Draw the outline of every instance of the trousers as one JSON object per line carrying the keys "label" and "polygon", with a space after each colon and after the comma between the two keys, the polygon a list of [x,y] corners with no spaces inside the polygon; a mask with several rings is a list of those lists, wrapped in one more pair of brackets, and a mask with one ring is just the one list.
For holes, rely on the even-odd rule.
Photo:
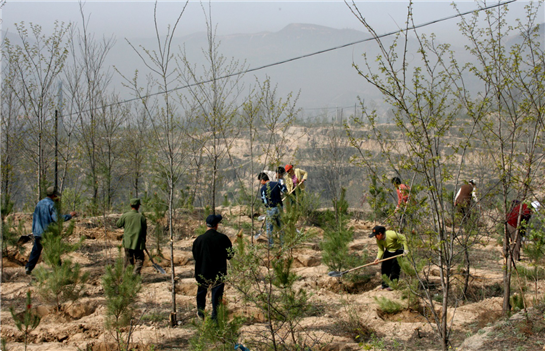
{"label": "trousers", "polygon": [[143,266],[145,257],[144,252],[144,250],[136,250],[124,248],[125,253],[124,266],[126,269],[129,265],[133,265],[134,269],[134,271],[133,271],[135,275],[139,275],[141,274],[141,270]]}
{"label": "trousers", "polygon": [[[398,263],[397,259],[392,259],[387,261],[383,261],[381,264],[381,275],[386,275],[391,281],[399,279],[400,275],[401,268]],[[386,249],[382,258],[383,259],[398,255],[403,254],[403,250],[401,249],[394,252],[389,252]],[[389,286],[383,279],[382,286],[384,288],[388,288]]]}
{"label": "trousers", "polygon": [[196,299],[198,312],[199,317],[204,318],[204,312],[206,304],[206,298],[207,292],[209,287],[211,287],[212,307],[212,314],[211,318],[216,321],[217,317],[217,309],[220,303],[223,296],[225,284],[223,282],[210,284],[199,282]]}

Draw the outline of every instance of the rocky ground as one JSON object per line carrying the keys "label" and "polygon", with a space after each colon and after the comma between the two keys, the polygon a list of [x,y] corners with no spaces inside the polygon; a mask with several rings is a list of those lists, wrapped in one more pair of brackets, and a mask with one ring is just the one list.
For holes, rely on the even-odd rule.
{"label": "rocky ground", "polygon": [[[375,298],[383,296],[407,306],[399,291],[380,290],[379,265],[365,269],[366,280],[351,282],[327,276],[329,269],[321,262],[320,235],[294,252],[294,270],[300,277],[295,286],[309,292],[313,310],[301,320],[300,329],[303,335],[313,342],[312,350],[441,350],[433,328],[421,313],[405,308],[393,315],[380,311]],[[112,225],[119,216],[111,215],[99,218],[78,218],[73,241],[82,236],[86,238],[82,248],[70,256],[91,274],[83,298],[57,312],[53,306],[42,303],[34,293],[33,310],[42,317],[40,325],[29,335],[28,350],[115,350],[113,335],[104,326],[105,302],[101,280],[106,265],[114,262],[123,233]],[[494,240],[485,240],[474,249],[475,267],[471,272],[472,299],[457,308],[449,318],[452,324],[452,348],[460,350],[545,350],[545,319],[543,304],[530,309],[528,314],[518,314],[507,320],[501,316],[501,249]],[[142,273],[143,285],[137,307],[140,318],[133,333],[133,348],[140,350],[189,350],[189,339],[196,333],[195,308],[196,285],[193,276],[192,243],[195,238],[195,231],[202,223],[202,214],[193,213],[176,222],[177,236],[174,254],[178,326],[170,327],[168,322],[171,306],[170,260],[164,259],[159,263],[168,271],[166,275],[159,275],[147,261]],[[31,247],[31,243],[27,243],[23,254],[4,258],[1,285],[1,336],[7,343],[3,350],[24,350],[24,335],[17,329],[9,310],[11,306],[18,312],[23,312],[27,290],[36,290],[33,277],[25,275],[23,265]],[[266,330],[264,315],[244,303],[235,289],[227,284],[225,298],[231,313],[249,317],[241,329],[240,341],[244,344],[252,343],[254,336]],[[356,233],[351,249],[358,252],[367,249],[372,258],[376,252],[375,241],[366,236],[374,224],[357,218],[350,222]],[[219,229],[235,241],[238,231],[251,220],[231,210],[222,212],[226,215],[225,225]],[[545,287],[542,280],[535,287],[526,291],[529,303],[543,300]],[[31,215],[17,214],[16,218],[30,225]]]}

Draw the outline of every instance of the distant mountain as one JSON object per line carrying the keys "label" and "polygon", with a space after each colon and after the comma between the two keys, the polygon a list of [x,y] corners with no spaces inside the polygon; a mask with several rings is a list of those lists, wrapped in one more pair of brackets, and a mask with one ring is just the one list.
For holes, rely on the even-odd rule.
{"label": "distant mountain", "polygon": [[[378,94],[365,86],[363,78],[359,77],[352,65],[353,59],[361,61],[361,54],[375,44],[367,43],[340,49],[257,71],[248,74],[245,80],[246,85],[252,84],[257,76],[262,81],[269,75],[273,84],[278,84],[279,93],[284,95],[291,91],[295,93],[301,91],[299,106],[307,108],[316,108],[342,106],[353,106],[359,95]],[[266,32],[248,34],[236,34],[216,37],[220,42],[220,52],[226,57],[232,57],[242,62],[245,61],[249,68],[253,68],[285,60],[356,41],[370,37],[365,33],[348,29],[337,29],[311,24],[291,24],[276,33]],[[206,33],[196,33],[178,38],[173,41],[175,47],[184,47],[191,61],[199,65],[203,58],[201,48],[206,47]],[[136,68],[143,69],[136,56],[130,52],[130,48],[122,41],[112,51],[110,59],[117,62],[124,62],[120,70],[129,73]],[[137,46],[141,45],[149,49],[154,47],[155,39],[139,39],[128,39]]]}
{"label": "distant mountain", "polygon": [[[309,109],[319,109],[327,107],[353,107],[359,97],[379,108],[382,100],[381,94],[367,83],[363,77],[359,76],[353,65],[355,63],[364,69],[364,61],[362,55],[366,54],[371,64],[375,65],[374,61],[379,52],[378,47],[373,40],[330,51],[316,55],[309,55],[318,51],[339,47],[349,43],[369,39],[369,34],[351,29],[336,29],[313,24],[293,23],[276,32],[264,32],[248,34],[236,34],[220,36],[216,38],[220,43],[219,51],[226,57],[245,62],[250,69],[306,55],[310,56],[250,73],[244,79],[246,89],[254,83],[256,77],[262,82],[266,77],[270,77],[272,83],[278,85],[279,96],[284,96],[290,92],[296,93],[301,92],[298,106]],[[118,38],[107,59],[107,64],[114,66],[128,78],[132,77],[137,68],[141,78],[148,70],[123,38]],[[204,64],[202,50],[207,47],[206,33],[202,32],[173,39],[173,51],[185,50],[190,60],[198,67]],[[141,46],[152,51],[156,46],[156,40],[150,32],[150,38],[128,38],[135,47]],[[421,58],[416,52],[416,41],[409,39],[407,57],[409,64],[419,64]],[[460,63],[472,59],[463,47],[463,43],[453,43],[452,47]],[[122,78],[112,70],[113,82],[124,99],[132,97],[121,85]],[[505,45],[511,45],[521,41],[521,36],[513,36]],[[467,86],[475,88],[481,85],[472,78]],[[383,38],[385,46],[390,46],[393,37]],[[15,43],[19,42],[15,34],[6,34]],[[543,24],[539,30],[543,38],[545,29]]]}

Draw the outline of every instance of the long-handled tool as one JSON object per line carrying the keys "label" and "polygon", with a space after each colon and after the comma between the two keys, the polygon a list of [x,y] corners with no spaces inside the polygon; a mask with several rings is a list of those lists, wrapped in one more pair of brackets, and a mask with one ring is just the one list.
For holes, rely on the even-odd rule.
{"label": "long-handled tool", "polygon": [[295,192],[295,191],[301,183],[298,183],[293,189],[282,198],[282,202],[284,202],[287,197]]}
{"label": "long-handled tool", "polygon": [[393,259],[404,255],[405,254],[401,254],[393,256],[373,262],[357,267],[341,272],[337,271],[332,271],[328,273],[329,276],[336,277],[340,277],[345,274],[352,271],[359,269],[385,261]]}
{"label": "long-handled tool", "polygon": [[162,274],[166,274],[166,272],[161,266],[154,262],[153,258],[152,257],[148,251],[146,247],[145,249],[144,249],[148,256],[151,262],[153,267],[157,272]]}

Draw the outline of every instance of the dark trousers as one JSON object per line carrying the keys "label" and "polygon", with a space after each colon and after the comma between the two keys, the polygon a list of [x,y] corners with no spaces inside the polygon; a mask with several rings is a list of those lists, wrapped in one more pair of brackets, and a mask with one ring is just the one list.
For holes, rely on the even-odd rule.
{"label": "dark trousers", "polygon": [[523,224],[519,230],[518,236],[516,236],[516,228],[515,228],[509,224],[508,225],[508,231],[510,235],[511,239],[512,245],[514,244],[513,251],[512,255],[514,260],[520,261],[520,254],[522,243],[522,239],[525,235],[525,228]]}
{"label": "dark trousers", "polygon": [[212,314],[211,318],[216,321],[217,317],[217,310],[218,306],[221,302],[223,296],[225,283],[208,284],[199,282],[199,284],[196,299],[197,303],[198,315],[202,318],[204,318],[204,312],[206,304],[206,298],[207,292],[209,287],[211,287],[212,303]]}
{"label": "dark trousers", "polygon": [[34,236],[34,242],[32,250],[30,254],[28,262],[25,267],[26,270],[31,271],[33,270],[38,262],[39,259],[43,248],[41,244],[41,241],[42,237],[40,236]]}
{"label": "dark trousers", "polygon": [[[399,279],[401,269],[398,262],[396,257],[396,259],[392,259],[387,261],[383,261],[381,264],[381,275],[386,275],[391,281]],[[390,252],[386,250],[382,258],[383,259],[398,255],[403,254],[403,250],[401,249],[394,252]],[[383,281],[382,283],[382,287],[385,288],[389,287],[387,283]]]}
{"label": "dark trousers", "polygon": [[128,265],[133,265],[134,269],[134,274],[139,275],[140,275],[142,267],[143,267],[145,257],[144,254],[144,250],[134,250],[125,248],[125,253],[124,266],[126,269]]}

